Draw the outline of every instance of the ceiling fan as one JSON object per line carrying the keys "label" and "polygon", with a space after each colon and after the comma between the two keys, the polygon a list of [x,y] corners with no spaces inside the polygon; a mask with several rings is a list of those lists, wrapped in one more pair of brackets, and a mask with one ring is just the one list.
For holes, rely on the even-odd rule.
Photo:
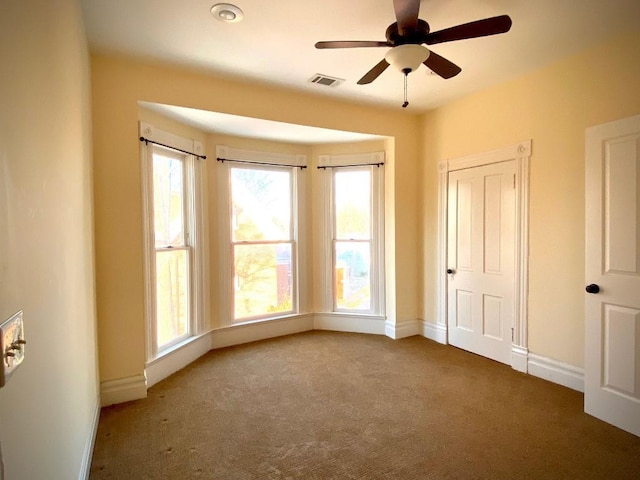
{"label": "ceiling fan", "polygon": [[403,107],[408,105],[406,94],[406,79],[409,73],[417,69],[422,62],[425,66],[444,79],[452,78],[461,72],[461,68],[445,58],[426,48],[422,44],[431,45],[447,42],[486,36],[509,32],[512,22],[509,16],[503,15],[470,22],[431,33],[429,25],[426,21],[418,18],[420,4],[420,0],[393,0],[394,11],[397,20],[386,29],[386,41],[322,41],[315,44],[316,49],[354,48],[361,47],[392,47],[381,61],[362,77],[357,83],[362,85],[371,83],[392,64],[405,74],[405,100]]}

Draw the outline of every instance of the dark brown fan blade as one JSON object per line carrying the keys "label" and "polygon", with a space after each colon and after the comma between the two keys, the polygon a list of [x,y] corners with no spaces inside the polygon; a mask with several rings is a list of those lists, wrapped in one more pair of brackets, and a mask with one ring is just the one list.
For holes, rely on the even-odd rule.
{"label": "dark brown fan blade", "polygon": [[416,29],[418,22],[420,0],[394,0],[393,2],[398,28],[399,35],[404,35],[407,33]]}
{"label": "dark brown fan blade", "polygon": [[376,47],[391,46],[387,41],[320,41],[315,44],[315,48],[320,49],[329,49],[346,48],[369,47]]}
{"label": "dark brown fan blade", "polygon": [[425,39],[425,43],[429,45],[440,43],[486,36],[497,34],[504,33],[510,30],[512,23],[510,17],[506,15],[494,17],[463,24],[428,34]]}
{"label": "dark brown fan blade", "polygon": [[436,74],[445,79],[448,79],[460,73],[461,72],[461,68],[445,58],[440,56],[434,52],[430,50],[430,55],[423,63]]}
{"label": "dark brown fan blade", "polygon": [[389,67],[389,63],[384,59],[376,65],[359,80],[357,84],[361,85],[368,84],[372,82],[383,72]]}

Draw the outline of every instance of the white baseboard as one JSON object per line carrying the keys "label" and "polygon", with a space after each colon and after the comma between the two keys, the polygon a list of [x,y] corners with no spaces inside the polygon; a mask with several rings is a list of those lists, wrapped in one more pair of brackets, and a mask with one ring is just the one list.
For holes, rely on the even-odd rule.
{"label": "white baseboard", "polygon": [[420,328],[418,320],[404,320],[394,323],[387,320],[385,323],[385,335],[393,339],[400,339],[420,334]]}
{"label": "white baseboard", "polygon": [[81,463],[80,470],[78,477],[79,480],[88,480],[89,478],[91,464],[100,415],[101,408],[99,403],[96,403],[89,434],[86,441]]}
{"label": "white baseboard", "polygon": [[512,345],[511,356],[511,365],[514,370],[524,373],[528,373],[528,349],[520,346]]}
{"label": "white baseboard", "polygon": [[529,353],[528,358],[528,373],[535,376],[584,393],[584,369],[549,358],[534,354]]}
{"label": "white baseboard", "polygon": [[447,330],[445,325],[437,323],[428,322],[424,320],[420,320],[421,328],[421,333],[424,337],[435,341],[442,344],[447,344]]}
{"label": "white baseboard", "polygon": [[106,381],[101,383],[101,406],[106,406],[144,398],[147,398],[147,389],[145,376],[141,374],[119,379]]}
{"label": "white baseboard", "polygon": [[147,381],[147,389],[174,373],[180,370],[211,350],[211,338],[209,333],[196,337],[191,338],[186,342],[150,362],[146,364],[145,373]]}
{"label": "white baseboard", "polygon": [[386,334],[385,321],[384,317],[379,317],[356,315],[349,315],[325,313],[323,314],[315,314],[313,317],[313,329],[318,330],[327,330],[344,332],[361,333],[384,335]]}
{"label": "white baseboard", "polygon": [[285,318],[259,322],[248,323],[218,328],[211,331],[210,336],[211,341],[210,348],[215,349],[276,337],[309,331],[314,329],[314,319],[312,314],[304,314]]}
{"label": "white baseboard", "polygon": [[[520,346],[512,346],[511,359],[511,365],[514,370],[532,375],[552,382],[584,393],[584,369],[552,359],[528,352],[528,349]],[[442,324],[429,322],[421,320],[422,336],[443,344],[447,343],[447,333],[446,326]]]}

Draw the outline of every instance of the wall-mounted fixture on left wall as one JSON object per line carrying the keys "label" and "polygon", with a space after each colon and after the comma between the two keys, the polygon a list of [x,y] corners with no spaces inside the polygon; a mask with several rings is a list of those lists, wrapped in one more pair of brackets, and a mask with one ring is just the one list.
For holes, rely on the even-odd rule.
{"label": "wall-mounted fixture on left wall", "polygon": [[8,381],[11,376],[24,360],[26,342],[24,338],[23,319],[23,312],[19,311],[0,324],[0,352],[2,352],[2,368],[0,368],[0,387],[4,386]]}

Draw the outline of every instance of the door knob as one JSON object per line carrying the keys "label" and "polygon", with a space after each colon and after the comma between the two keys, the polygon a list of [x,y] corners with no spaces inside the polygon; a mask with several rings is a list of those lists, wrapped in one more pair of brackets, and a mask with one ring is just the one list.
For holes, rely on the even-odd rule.
{"label": "door knob", "polygon": [[589,284],[591,285],[587,285],[585,289],[587,293],[594,294],[595,294],[599,293],[600,289],[599,285],[595,284]]}
{"label": "door knob", "polygon": [[446,270],[447,274],[454,274],[455,272],[455,270],[450,268]]}

